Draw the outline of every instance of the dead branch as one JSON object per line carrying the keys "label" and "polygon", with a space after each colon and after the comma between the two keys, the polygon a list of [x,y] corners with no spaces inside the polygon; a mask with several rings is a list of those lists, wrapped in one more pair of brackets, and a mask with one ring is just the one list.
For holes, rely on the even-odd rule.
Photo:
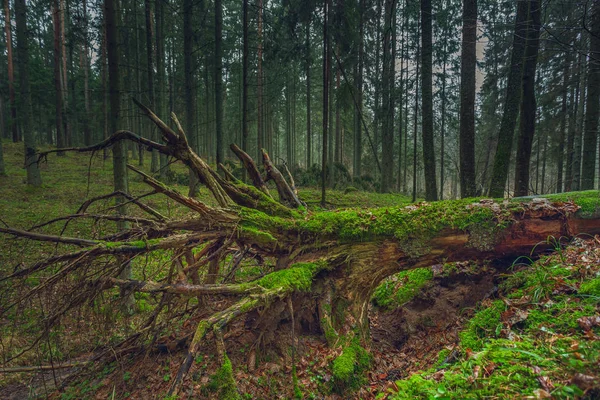
{"label": "dead branch", "polygon": [[71,244],[84,247],[94,246],[99,244],[100,242],[93,240],[84,239],[61,236],[51,235],[38,233],[16,229],[8,228],[0,228],[0,233],[4,233],[13,235],[17,237],[25,238],[37,241],[44,241],[58,243]]}
{"label": "dead branch", "polygon": [[231,144],[230,148],[238,158],[239,158],[250,177],[254,186],[270,197],[272,197],[259,171],[258,170],[254,161],[250,156],[235,144]]}

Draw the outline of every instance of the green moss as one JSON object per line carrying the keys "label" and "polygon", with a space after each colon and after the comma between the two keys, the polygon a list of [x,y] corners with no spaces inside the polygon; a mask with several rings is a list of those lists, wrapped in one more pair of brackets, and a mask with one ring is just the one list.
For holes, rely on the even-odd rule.
{"label": "green moss", "polygon": [[226,400],[235,400],[242,399],[238,392],[235,380],[233,374],[233,368],[230,359],[225,355],[222,365],[212,377],[209,383],[209,389],[218,393],[219,399]]}
{"label": "green moss", "polygon": [[596,297],[600,297],[600,277],[596,277],[598,278],[592,279],[590,280],[582,283],[579,289],[579,294],[592,296]]}
{"label": "green moss", "polygon": [[318,262],[314,263],[298,263],[294,264],[289,268],[271,273],[256,281],[251,282],[246,285],[259,286],[266,289],[277,289],[290,290],[309,291],[312,285],[314,275],[319,271],[325,268],[325,264],[322,262]]}
{"label": "green moss", "polygon": [[498,335],[501,328],[501,321],[500,323],[501,314],[505,308],[504,303],[500,300],[492,302],[492,305],[480,311],[469,321],[465,330],[459,334],[461,345],[464,349],[470,349],[474,351],[480,350],[483,346],[486,338],[491,337],[495,337]]}
{"label": "green moss", "polygon": [[590,191],[572,192],[564,193],[541,196],[556,202],[561,202],[574,201],[580,208],[580,213],[584,216],[590,216],[596,214],[600,209],[600,192],[597,190],[588,190]]}
{"label": "green moss", "polygon": [[349,346],[345,347],[340,355],[333,361],[332,370],[335,385],[338,390],[355,389],[364,383],[364,379],[363,373],[369,366],[371,362],[371,355],[358,343],[358,339],[354,338]]}
{"label": "green moss", "polygon": [[378,306],[385,309],[395,308],[399,307],[413,299],[421,290],[434,277],[431,268],[418,268],[413,270],[400,272],[394,276],[387,279],[375,289],[372,298],[373,303]]}

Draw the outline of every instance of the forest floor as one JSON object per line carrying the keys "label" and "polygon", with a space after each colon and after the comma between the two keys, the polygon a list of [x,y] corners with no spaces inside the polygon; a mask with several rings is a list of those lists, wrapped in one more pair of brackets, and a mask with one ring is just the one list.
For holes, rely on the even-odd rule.
{"label": "forest floor", "polygon": [[[337,383],[332,370],[334,361],[341,353],[341,348],[329,347],[322,335],[303,335],[296,338],[295,352],[291,352],[292,335],[286,336],[285,324],[279,332],[281,346],[255,349],[242,320],[233,324],[225,335],[234,369],[234,376],[243,399],[302,398],[313,399],[514,398],[600,398],[600,238],[581,237],[569,243],[556,243],[555,252],[534,261],[526,257],[511,265],[462,263],[439,265],[400,273],[387,279],[374,293],[370,311],[372,347],[355,377],[344,385]],[[0,374],[0,398],[15,399],[52,396],[59,399],[163,399],[183,357],[184,349],[178,339],[193,333],[196,323],[190,321],[170,327],[170,332],[159,338],[159,351],[139,354],[122,354],[112,363],[82,370],[78,367],[63,368],[53,372]],[[23,151],[21,144],[4,143],[8,177],[0,177],[0,221],[14,228],[27,229],[34,225],[76,211],[85,199],[112,192],[112,163],[98,154],[92,157],[83,155],[50,156],[47,164],[42,165],[43,188],[32,188],[24,185],[25,171],[21,168]],[[93,337],[88,330],[101,326],[107,334],[116,336],[136,325],[134,320],[116,319],[105,310],[97,310],[91,319],[65,323],[65,341],[72,341],[62,352],[56,351],[54,363],[86,360],[94,347]],[[0,268],[11,269],[58,250],[54,245],[26,244],[0,236]],[[198,356],[191,370],[192,383],[184,388],[181,398],[216,398],[214,374],[218,367],[214,356]],[[329,195],[330,207],[382,207],[407,203],[404,196],[367,193],[331,191]],[[36,334],[27,325],[11,326],[12,321],[0,321],[0,350],[5,358],[8,349],[25,347]],[[167,215],[182,217],[187,211],[160,196],[146,198],[154,208]],[[73,222],[66,232],[71,236],[81,236],[105,227]],[[182,165],[172,165],[174,186],[186,194],[185,177],[187,172]],[[300,195],[314,209],[319,199],[319,190],[300,188]],[[19,360],[19,365],[49,364],[35,351]],[[134,178],[129,185],[134,196],[147,192],[147,187]],[[294,392],[291,375],[294,364],[297,371],[299,391]],[[208,192],[202,188],[200,195],[203,202],[213,203]],[[210,342],[200,354],[215,354]],[[58,233],[61,227],[51,228],[47,232]],[[138,298],[141,304],[151,300]],[[76,379],[67,379],[76,371]]]}

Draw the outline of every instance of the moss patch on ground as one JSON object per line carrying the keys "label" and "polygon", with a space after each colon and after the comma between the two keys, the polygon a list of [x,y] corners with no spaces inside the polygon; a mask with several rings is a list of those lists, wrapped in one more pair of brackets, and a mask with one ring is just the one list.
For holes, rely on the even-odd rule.
{"label": "moss patch on ground", "polygon": [[600,327],[594,323],[600,312],[600,264],[594,261],[600,259],[600,248],[590,240],[582,245],[566,249],[549,257],[545,257],[510,276],[500,287],[501,300],[489,301],[474,315],[460,335],[459,356],[453,361],[445,362],[448,350],[440,352],[437,364],[431,369],[417,373],[406,379],[396,381],[396,389],[390,389],[387,399],[428,399],[433,398],[456,399],[495,398],[555,398],[559,399],[582,398],[598,398],[600,390]]}

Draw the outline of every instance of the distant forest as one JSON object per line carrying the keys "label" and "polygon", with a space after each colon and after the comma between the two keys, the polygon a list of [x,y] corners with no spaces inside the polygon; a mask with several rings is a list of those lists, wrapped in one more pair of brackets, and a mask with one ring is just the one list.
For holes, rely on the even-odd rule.
{"label": "distant forest", "polygon": [[[398,192],[429,200],[478,196],[499,197],[594,189],[600,172],[598,133],[600,90],[600,1],[392,0],[254,0],[4,0],[0,52],[0,136],[5,140],[24,141],[28,183],[39,186],[43,180],[37,164],[37,148],[91,146],[122,129],[159,142],[159,132],[132,101],[138,100],[171,125],[171,112],[177,115],[192,147],[200,157],[245,179],[228,145],[235,143],[256,159],[263,147],[275,163],[285,165],[300,185]],[[126,140],[112,146],[116,189],[127,189],[127,164],[150,164],[153,172],[168,180],[169,158]],[[199,179],[191,173],[189,184],[193,195]],[[0,145],[0,174],[5,171]]]}

